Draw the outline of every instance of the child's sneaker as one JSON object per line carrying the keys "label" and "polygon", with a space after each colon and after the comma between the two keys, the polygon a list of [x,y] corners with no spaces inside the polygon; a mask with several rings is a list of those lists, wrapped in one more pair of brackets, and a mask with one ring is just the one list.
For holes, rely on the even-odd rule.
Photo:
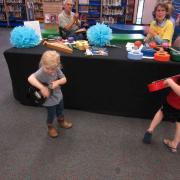
{"label": "child's sneaker", "polygon": [[53,138],[54,138],[58,136],[58,132],[57,132],[56,128],[51,125],[48,125],[48,135]]}
{"label": "child's sneaker", "polygon": [[143,143],[147,144],[151,144],[152,137],[152,133],[151,133],[147,131],[144,135],[143,142]]}

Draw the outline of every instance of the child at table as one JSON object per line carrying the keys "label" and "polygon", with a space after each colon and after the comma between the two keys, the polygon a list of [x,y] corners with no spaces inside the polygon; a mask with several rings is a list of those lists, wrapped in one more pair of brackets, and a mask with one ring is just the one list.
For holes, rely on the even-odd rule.
{"label": "child at table", "polygon": [[151,22],[150,27],[145,30],[145,31],[147,34],[147,36],[144,41],[147,43],[151,42],[152,41],[156,42],[159,46],[160,45],[165,42],[169,43],[170,46],[172,42],[173,32],[174,34],[174,29],[173,22],[169,19],[170,17],[168,5],[164,3],[158,3],[155,7],[153,13],[152,12],[154,20]]}
{"label": "child at table", "polygon": [[[66,78],[62,71],[61,72],[60,54],[55,51],[50,50],[45,52],[44,52],[41,58],[40,63],[40,68],[35,73],[31,74],[28,78],[29,83],[40,90],[41,94],[46,98],[46,100],[43,104],[44,108],[45,106],[47,110],[47,119],[48,135],[53,138],[58,136],[58,134],[57,130],[53,125],[54,118],[57,117],[57,120],[61,128],[70,128],[72,127],[72,123],[65,121],[64,116],[63,96],[61,90],[60,86],[65,84],[66,82]],[[48,87],[43,84],[48,84],[49,86]]]}
{"label": "child at table", "polygon": [[151,123],[144,136],[143,141],[144,143],[149,144],[151,143],[152,135],[155,129],[162,120],[163,118],[167,118],[173,122],[176,122],[176,128],[174,138],[173,140],[165,139],[163,141],[166,146],[172,151],[170,152],[177,152],[177,147],[180,141],[180,76],[179,76],[176,82],[172,79],[171,78],[167,78],[164,82],[166,86],[171,88],[171,90],[167,97],[165,102],[164,102],[162,107],[157,111]]}

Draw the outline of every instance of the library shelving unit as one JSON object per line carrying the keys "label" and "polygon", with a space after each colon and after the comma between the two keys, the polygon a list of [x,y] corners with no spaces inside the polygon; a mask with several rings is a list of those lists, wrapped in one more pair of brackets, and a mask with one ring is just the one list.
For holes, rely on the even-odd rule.
{"label": "library shelving unit", "polygon": [[4,0],[0,0],[0,26],[8,26],[8,23],[6,11]]}
{"label": "library shelving unit", "polygon": [[124,24],[125,22],[126,16],[126,12],[127,0],[102,0],[102,21],[107,24],[121,23]]}
{"label": "library shelving unit", "polygon": [[26,9],[25,0],[5,0],[4,3],[5,3],[5,7],[7,18],[8,27],[9,26],[15,26],[22,25],[25,20],[26,22],[27,18]]}
{"label": "library shelving unit", "polygon": [[134,9],[135,5],[135,0],[127,0],[126,10],[125,21],[126,24],[132,24],[133,22]]}
{"label": "library shelving unit", "polygon": [[[15,26],[22,25],[24,21],[29,20],[39,20],[39,22],[45,22],[45,26],[54,26],[58,27],[58,14],[62,11],[63,7],[63,0],[0,0],[0,26]],[[103,22],[107,24],[121,23],[122,24],[131,24],[133,21],[134,8],[135,4],[135,0],[74,0],[75,4],[74,11],[79,13],[80,17],[82,23],[86,23],[90,26],[96,24],[96,22]]]}
{"label": "library shelving unit", "polygon": [[39,21],[40,22],[44,22],[43,6],[43,0],[33,0],[34,8],[34,19]]}
{"label": "library shelving unit", "polygon": [[26,0],[26,8],[27,16],[27,20],[32,21],[30,20],[35,20],[34,11],[34,5],[33,0]]}
{"label": "library shelving unit", "polygon": [[93,25],[97,23],[95,22],[101,22],[101,17],[102,13],[101,8],[101,0],[79,0],[78,5],[78,13],[79,11],[81,21],[86,23],[86,21],[89,25]]}
{"label": "library shelving unit", "polygon": [[41,22],[43,22],[44,18],[42,2],[42,0],[0,0],[0,26],[8,26],[12,27],[22,25],[24,24],[24,21],[31,20],[38,20]]}

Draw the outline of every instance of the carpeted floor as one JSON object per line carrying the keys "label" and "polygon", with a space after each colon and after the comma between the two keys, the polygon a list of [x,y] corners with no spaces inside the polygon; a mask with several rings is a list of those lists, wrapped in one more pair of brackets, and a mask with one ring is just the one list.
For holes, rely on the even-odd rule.
{"label": "carpeted floor", "polygon": [[11,80],[6,62],[3,56],[3,52],[10,47],[9,38],[11,29],[5,28],[0,28],[0,55],[1,59],[0,64],[0,139],[0,180],[180,180],[180,154],[171,154],[163,145],[161,140],[165,137],[172,137],[175,124],[168,122],[164,122],[158,127],[153,136],[153,143],[150,145],[144,145],[142,142],[143,135],[150,121],[149,119],[143,119],[106,115],[66,109],[65,112],[66,117],[72,121],[75,126],[70,130],[59,129],[60,136],[56,139],[52,139],[47,136],[46,121],[46,114],[45,109],[41,108],[25,106],[22,105],[14,99],[12,92]]}

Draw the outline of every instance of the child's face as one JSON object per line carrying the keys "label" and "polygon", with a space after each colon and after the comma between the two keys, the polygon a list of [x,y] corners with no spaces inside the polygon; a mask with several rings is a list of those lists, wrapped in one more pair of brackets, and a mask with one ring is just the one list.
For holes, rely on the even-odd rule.
{"label": "child's face", "polygon": [[159,6],[156,11],[155,13],[156,19],[156,20],[160,22],[163,21],[166,16],[166,12],[167,13],[165,8],[160,6]]}
{"label": "child's face", "polygon": [[52,75],[56,72],[57,68],[58,67],[53,67],[53,68],[45,65],[44,64],[43,69],[47,74]]}

